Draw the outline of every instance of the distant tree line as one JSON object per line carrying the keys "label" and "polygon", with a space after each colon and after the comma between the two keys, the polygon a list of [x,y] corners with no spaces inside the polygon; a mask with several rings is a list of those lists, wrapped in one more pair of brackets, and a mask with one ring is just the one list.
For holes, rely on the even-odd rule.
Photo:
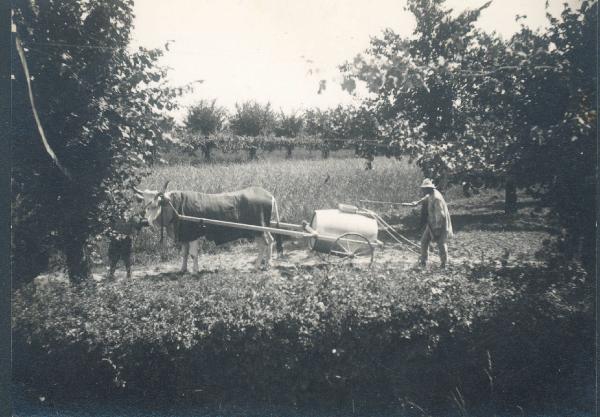
{"label": "distant tree line", "polygon": [[[258,150],[285,149],[287,158],[291,158],[295,147],[301,147],[321,151],[324,158],[328,157],[330,151],[345,148],[355,149],[357,155],[365,158],[376,152],[377,144],[380,140],[376,116],[367,107],[351,106],[338,106],[332,109],[310,109],[300,112],[275,112],[269,103],[263,104],[252,101],[236,104],[234,113],[229,114],[225,108],[216,104],[216,100],[201,100],[188,110],[183,126],[176,129],[174,136],[188,153],[194,155],[200,151],[207,162],[211,160],[213,150],[218,149],[226,152],[247,151],[250,160],[256,159]],[[380,148],[386,151],[387,145],[381,141]]]}

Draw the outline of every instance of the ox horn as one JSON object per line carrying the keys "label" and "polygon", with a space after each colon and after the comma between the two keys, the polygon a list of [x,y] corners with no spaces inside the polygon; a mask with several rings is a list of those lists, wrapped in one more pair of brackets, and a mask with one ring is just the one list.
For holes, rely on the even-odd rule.
{"label": "ox horn", "polygon": [[134,192],[139,194],[143,194],[143,192],[134,186],[132,186],[132,188]]}
{"label": "ox horn", "polygon": [[159,192],[162,194],[166,192],[167,188],[168,185],[170,181],[168,180],[167,180],[164,185],[161,191]]}

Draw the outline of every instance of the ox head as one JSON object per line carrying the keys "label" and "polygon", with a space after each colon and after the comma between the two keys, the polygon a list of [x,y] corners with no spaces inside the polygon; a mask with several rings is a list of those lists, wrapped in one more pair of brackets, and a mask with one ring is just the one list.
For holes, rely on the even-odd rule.
{"label": "ox head", "polygon": [[164,185],[160,191],[150,190],[140,190],[133,186],[136,198],[143,203],[145,212],[144,215],[149,225],[158,228],[169,225],[173,220],[175,214],[170,204],[169,193],[165,192],[170,181],[166,181]]}

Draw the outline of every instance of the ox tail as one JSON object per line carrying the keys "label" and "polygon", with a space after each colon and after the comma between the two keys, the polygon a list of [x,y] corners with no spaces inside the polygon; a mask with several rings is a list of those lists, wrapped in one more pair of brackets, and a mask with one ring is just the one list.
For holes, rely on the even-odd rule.
{"label": "ox tail", "polygon": [[[274,238],[275,238],[277,254],[280,256],[283,255],[283,237],[281,234],[277,233]],[[276,227],[280,229],[280,220],[277,203],[274,197],[272,197],[272,210],[275,214],[276,222]]]}

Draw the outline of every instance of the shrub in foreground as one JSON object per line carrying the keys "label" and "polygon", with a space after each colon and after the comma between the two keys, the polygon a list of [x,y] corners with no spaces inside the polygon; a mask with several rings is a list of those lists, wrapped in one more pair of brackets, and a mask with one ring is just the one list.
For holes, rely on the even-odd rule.
{"label": "shrub in foreground", "polygon": [[27,287],[15,293],[13,305],[14,377],[47,396],[107,395],[162,396],[203,403],[255,401],[284,404],[318,404],[336,407],[408,407],[415,404],[433,413],[453,407],[490,407],[518,412],[516,408],[580,405],[593,393],[593,318],[590,295],[584,292],[581,271],[520,268],[495,269],[485,266],[474,268],[458,268],[445,272],[336,269],[331,271],[301,269],[286,271],[283,278],[267,273],[240,276],[225,273],[175,278],[167,275],[86,287],[52,284],[42,288]]}

